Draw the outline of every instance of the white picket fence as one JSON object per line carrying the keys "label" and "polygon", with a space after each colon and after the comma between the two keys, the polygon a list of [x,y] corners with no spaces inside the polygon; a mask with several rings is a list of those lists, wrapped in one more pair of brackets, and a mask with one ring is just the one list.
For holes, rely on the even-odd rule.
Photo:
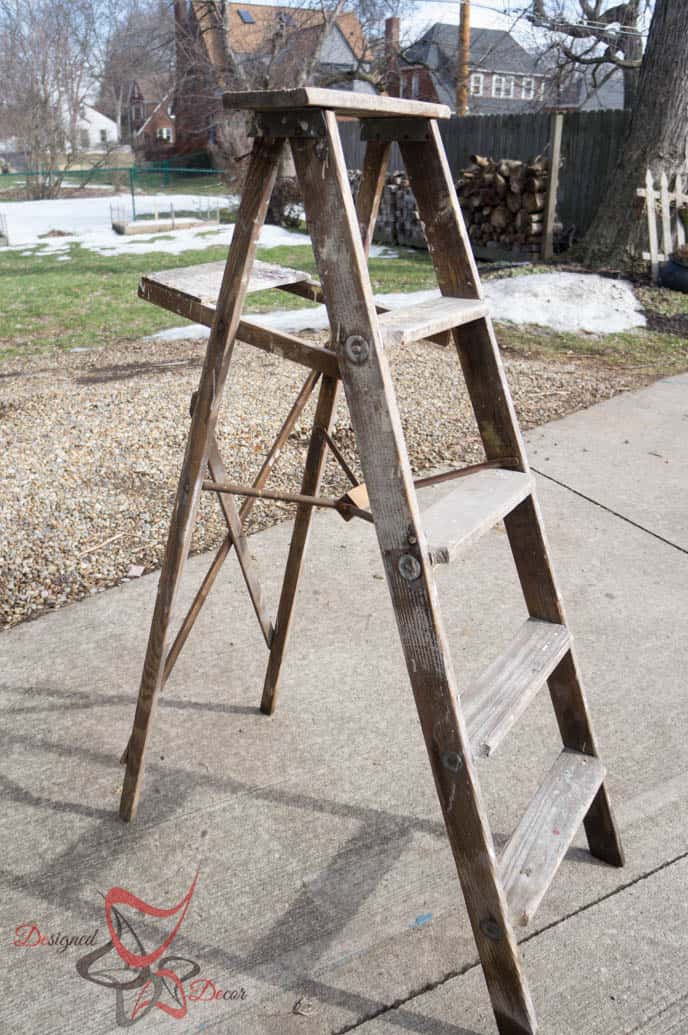
{"label": "white picket fence", "polygon": [[660,173],[659,187],[656,188],[653,174],[648,167],[646,174],[645,187],[637,190],[637,195],[645,198],[650,252],[643,252],[643,259],[650,262],[653,282],[657,284],[659,277],[659,264],[667,259],[672,252],[686,243],[686,230],[681,214],[682,209],[688,209],[688,194],[684,192],[684,184],[688,179],[688,174],[685,170],[677,172],[673,177],[673,189],[670,191],[670,178],[664,170]]}

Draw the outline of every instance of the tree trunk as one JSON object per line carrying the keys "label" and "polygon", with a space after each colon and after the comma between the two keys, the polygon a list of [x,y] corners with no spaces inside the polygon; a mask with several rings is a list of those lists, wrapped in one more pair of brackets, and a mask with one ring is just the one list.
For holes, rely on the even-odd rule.
{"label": "tree trunk", "polygon": [[642,217],[643,201],[636,196],[636,189],[642,186],[648,165],[656,175],[663,168],[670,174],[686,162],[688,134],[688,3],[674,0],[656,0],[647,46],[640,72],[636,97],[628,132],[619,160],[611,176],[595,218],[582,244],[583,259],[588,265],[621,268],[634,266],[642,249],[644,222]]}
{"label": "tree trunk", "polygon": [[627,36],[624,42],[623,53],[623,60],[629,62],[638,62],[637,67],[627,67],[623,69],[624,101],[624,108],[631,111],[635,106],[637,95],[641,61],[643,56],[641,35],[639,33]]}

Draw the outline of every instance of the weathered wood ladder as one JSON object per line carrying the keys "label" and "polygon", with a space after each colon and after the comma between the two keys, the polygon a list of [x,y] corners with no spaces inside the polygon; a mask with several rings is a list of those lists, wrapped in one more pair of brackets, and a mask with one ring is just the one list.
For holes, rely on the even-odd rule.
{"label": "weathered wood ladder", "polygon": [[[535,1033],[535,1013],[521,967],[514,927],[529,922],[582,822],[592,854],[614,866],[623,866],[622,851],[551,565],[525,451],[436,122],[450,113],[442,106],[311,88],[290,91],[226,95],[226,108],[254,110],[257,134],[233,239],[223,274],[212,265],[145,278],[139,292],[149,300],[212,326],[205,363],[192,409],[191,426],[161,575],[132,734],[127,749],[121,816],[130,821],[136,812],[153,707],[224,559],[234,545],[270,654],[261,708],[272,713],[314,506],[329,506],[374,522],[420,721],[453,854],[500,1033]],[[390,346],[429,338],[456,346],[487,458],[421,517],[385,350]],[[433,569],[503,519],[530,617],[514,640],[469,691],[459,695],[438,602]],[[215,424],[235,338],[308,366],[311,371],[253,487],[228,484],[215,439]],[[387,313],[375,307],[366,261],[391,146],[398,139],[443,298]],[[478,783],[474,756],[491,754],[546,682],[564,743],[562,751],[498,860]],[[319,380],[320,388],[301,492],[289,496],[298,506],[276,623],[269,622],[241,523],[263,488],[276,458]],[[322,287],[296,271],[264,267],[253,259],[285,142],[291,146]],[[273,285],[326,303],[332,335],[331,348],[323,349],[241,318],[246,292]],[[204,489],[217,493],[229,531],[171,648],[167,650],[170,616],[188,550],[200,493]],[[317,496],[328,449],[347,467],[329,434],[340,380],[344,387],[366,483],[336,502]],[[336,121],[337,111],[360,117],[367,146],[363,178],[354,206]],[[241,511],[236,510],[234,495],[246,496]]]}

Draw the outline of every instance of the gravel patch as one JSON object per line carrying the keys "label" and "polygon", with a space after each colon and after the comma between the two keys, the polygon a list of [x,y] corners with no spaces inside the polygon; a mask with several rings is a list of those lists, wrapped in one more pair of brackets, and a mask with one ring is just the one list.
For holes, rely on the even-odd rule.
{"label": "gravel patch", "polygon": [[[188,425],[189,397],[197,385],[205,345],[197,341],[146,342],[55,356],[35,356],[6,363],[0,374],[0,477],[3,487],[0,505],[0,624],[5,627],[113,586],[160,566]],[[477,462],[484,458],[455,352],[428,344],[393,352],[390,359],[413,467],[417,473],[444,465]],[[242,483],[252,480],[307,372],[303,369],[239,344],[220,418],[219,441],[230,479]],[[505,363],[519,417],[524,429],[562,416],[640,384],[639,375],[577,359],[542,360],[506,354]],[[313,410],[312,402],[290,440],[269,484],[298,492]],[[205,493],[192,544],[194,552],[218,546],[226,530],[216,501]],[[251,515],[250,532],[292,516],[293,506],[259,501]],[[344,405],[339,403],[334,438],[356,468],[352,431]],[[324,494],[340,494],[348,484],[332,458],[327,464]]]}

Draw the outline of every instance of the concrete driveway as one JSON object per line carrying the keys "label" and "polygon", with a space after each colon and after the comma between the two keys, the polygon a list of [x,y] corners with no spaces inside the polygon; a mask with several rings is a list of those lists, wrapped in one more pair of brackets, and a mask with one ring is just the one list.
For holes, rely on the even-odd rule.
{"label": "concrete driveway", "polygon": [[[139,819],[128,827],[116,817],[122,774],[117,761],[128,736],[157,581],[154,574],[14,629],[0,640],[3,713],[0,836],[3,992],[0,1003],[2,1033],[109,1033],[132,1025],[139,1031],[244,1033],[248,1035],[425,1032],[435,1035],[480,1035],[496,1031],[433,788],[372,531],[360,522],[346,525],[335,515],[317,515],[277,716],[269,720],[257,712],[267,655],[232,557],[163,695],[156,719]],[[680,375],[536,430],[527,436],[545,521],[627,853],[626,869],[614,871],[592,860],[576,840],[522,945],[542,1032],[550,1035],[684,1032],[688,1026],[688,641],[688,375]],[[498,527],[460,561],[440,573],[440,594],[461,681],[484,668],[525,616],[504,533]],[[479,764],[498,846],[506,839],[560,746],[547,696],[541,693],[496,757]],[[183,1019],[157,977],[146,988],[113,950],[105,905],[115,934],[133,955],[149,953],[177,923],[196,874],[197,880],[165,968],[195,994]],[[270,600],[276,601],[291,526],[284,524],[252,538]],[[188,565],[183,598],[188,602],[209,561],[199,556]],[[149,907],[180,907],[171,917],[151,916]]]}

